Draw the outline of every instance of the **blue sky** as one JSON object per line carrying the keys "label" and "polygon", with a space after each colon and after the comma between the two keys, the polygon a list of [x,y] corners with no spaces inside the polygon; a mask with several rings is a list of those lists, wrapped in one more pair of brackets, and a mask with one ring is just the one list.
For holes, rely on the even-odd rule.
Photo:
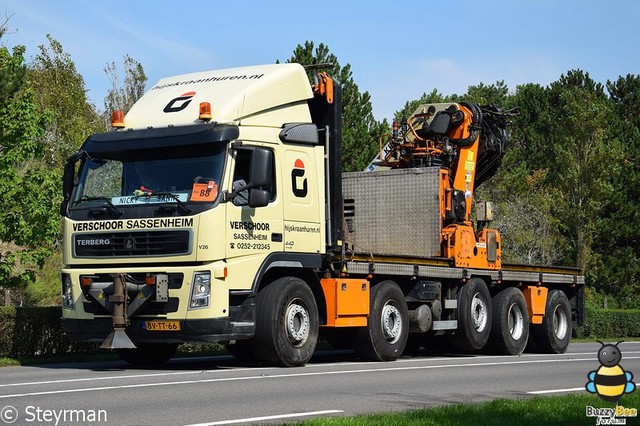
{"label": "blue sky", "polygon": [[597,1],[593,0],[548,0],[364,1],[334,0],[312,1],[297,0],[273,1],[229,0],[225,1],[159,0],[100,1],[80,0],[0,0],[0,16],[11,16],[3,43],[8,46],[22,44],[27,47],[27,58],[34,56],[49,34],[62,43],[83,76],[91,101],[101,110],[110,83],[103,69],[107,62],[115,61],[121,67],[123,55],[127,54],[142,63],[149,78],[147,89],[164,76],[213,69],[284,61],[290,57],[295,46],[308,40],[328,45],[342,65],[351,64],[354,78],[361,90],[370,92],[376,119],[389,118],[407,102],[435,89],[444,94],[464,93],[470,85],[504,80],[512,91],[519,84],[532,82],[547,85],[571,69],[582,69],[602,84],[625,74],[640,74],[640,2],[636,0]]}

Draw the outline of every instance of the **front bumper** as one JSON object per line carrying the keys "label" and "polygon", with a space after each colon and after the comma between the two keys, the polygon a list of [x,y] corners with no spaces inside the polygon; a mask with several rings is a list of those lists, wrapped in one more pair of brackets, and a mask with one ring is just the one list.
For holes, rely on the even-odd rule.
{"label": "front bumper", "polygon": [[[180,331],[146,331],[145,322],[153,318],[131,318],[129,326],[124,330],[133,343],[172,343],[205,342],[213,343],[252,338],[254,334],[254,322],[235,322],[230,317],[217,318],[180,320]],[[73,341],[103,342],[112,331],[113,327],[111,316],[98,318],[81,320],[73,318],[62,318],[62,324],[69,339]]]}

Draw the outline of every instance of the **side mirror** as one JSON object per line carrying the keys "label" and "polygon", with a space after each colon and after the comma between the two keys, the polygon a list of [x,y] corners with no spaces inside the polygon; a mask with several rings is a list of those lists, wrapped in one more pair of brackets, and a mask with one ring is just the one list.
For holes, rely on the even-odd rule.
{"label": "side mirror", "polygon": [[[247,205],[253,208],[258,207],[263,207],[269,204],[271,196],[271,186],[273,183],[273,153],[271,150],[259,147],[244,148],[240,148],[246,153],[250,153],[250,160],[246,154],[243,161],[249,161],[247,166],[246,162],[242,168],[243,172],[240,176],[245,180],[245,185],[238,187],[234,184],[233,192],[223,191],[221,201],[226,202],[233,200],[235,205]],[[248,170],[243,170],[248,166]]]}
{"label": "side mirror", "polygon": [[86,155],[86,151],[80,150],[68,158],[66,163],[64,167],[63,184],[63,200],[60,207],[60,215],[66,215],[69,201],[71,197],[72,192],[75,179],[75,166],[77,162]]}
{"label": "side mirror", "polygon": [[251,160],[249,182],[248,183],[252,188],[259,187],[266,187],[270,185],[272,181],[273,152],[270,150],[262,148],[255,148],[253,151]]}
{"label": "side mirror", "polygon": [[269,191],[261,189],[254,188],[249,190],[248,205],[249,207],[254,208],[267,206],[269,204],[270,196]]}

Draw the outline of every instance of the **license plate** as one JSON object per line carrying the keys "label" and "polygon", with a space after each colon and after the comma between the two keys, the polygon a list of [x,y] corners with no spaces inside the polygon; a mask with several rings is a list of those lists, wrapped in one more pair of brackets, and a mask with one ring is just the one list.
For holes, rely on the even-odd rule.
{"label": "license plate", "polygon": [[180,331],[181,329],[180,322],[175,320],[164,320],[160,321],[145,321],[145,327],[147,331]]}

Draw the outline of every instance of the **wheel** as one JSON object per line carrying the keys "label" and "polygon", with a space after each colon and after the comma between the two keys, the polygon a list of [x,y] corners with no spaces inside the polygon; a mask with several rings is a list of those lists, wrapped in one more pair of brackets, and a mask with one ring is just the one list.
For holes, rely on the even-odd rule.
{"label": "wheel", "polygon": [[572,331],[571,306],[565,293],[559,290],[551,290],[548,295],[545,309],[545,313],[542,324],[535,324],[531,325],[531,334],[536,344],[536,348],[542,352],[558,354],[564,353],[567,349],[571,337]]}
{"label": "wheel", "polygon": [[158,366],[164,364],[171,359],[177,350],[179,344],[147,343],[138,343],[136,349],[124,349],[116,350],[116,352],[121,359],[134,366],[147,367]]}
{"label": "wheel", "polygon": [[371,288],[370,297],[370,312],[368,326],[357,328],[354,347],[356,353],[363,358],[375,361],[394,361],[402,355],[409,333],[408,310],[404,295],[398,285],[391,281],[383,281]]}
{"label": "wheel", "polygon": [[458,327],[455,333],[452,337],[451,342],[457,349],[464,351],[475,351],[483,348],[489,339],[492,322],[491,298],[485,282],[479,278],[472,278],[465,284],[461,286],[458,296],[458,304],[457,308],[458,322]]}
{"label": "wheel", "polygon": [[237,359],[245,361],[251,361],[256,359],[252,349],[251,342],[250,340],[240,340],[233,344],[225,343],[225,348],[229,354]]}
{"label": "wheel", "polygon": [[317,343],[319,323],[317,306],[312,291],[304,281],[295,277],[284,277],[273,282],[258,292],[256,300],[257,309],[256,318],[256,332],[252,342],[253,352],[258,360],[266,364],[281,366],[300,366],[305,364],[313,354]]}
{"label": "wheel", "polygon": [[529,317],[525,299],[521,291],[514,287],[508,287],[493,297],[492,302],[493,314],[491,331],[490,336],[490,345],[492,349],[501,354],[510,355],[517,355],[522,353],[527,345],[529,334]]}

